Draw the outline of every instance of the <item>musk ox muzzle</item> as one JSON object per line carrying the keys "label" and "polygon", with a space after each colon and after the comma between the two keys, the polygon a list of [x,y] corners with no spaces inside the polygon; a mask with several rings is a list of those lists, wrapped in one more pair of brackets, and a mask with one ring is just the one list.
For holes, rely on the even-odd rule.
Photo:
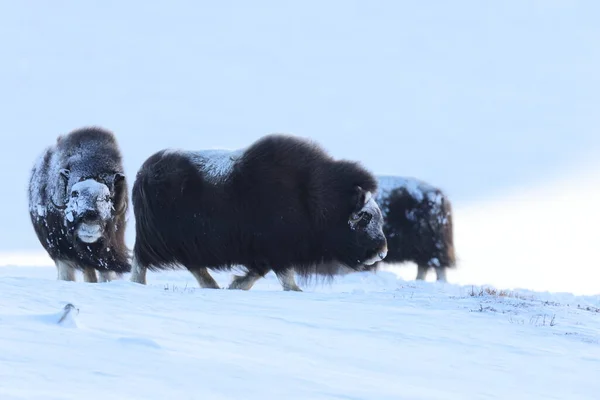
{"label": "musk ox muzzle", "polygon": [[371,266],[376,263],[384,260],[388,253],[387,244],[385,240],[379,240],[380,245],[375,248],[375,250],[371,251],[367,256],[363,264],[366,266]]}
{"label": "musk ox muzzle", "polygon": [[74,234],[81,242],[88,243],[96,243],[103,235],[108,222],[112,217],[113,205],[109,188],[104,184],[92,179],[88,179],[75,183],[71,188],[64,212],[66,223],[74,228]]}

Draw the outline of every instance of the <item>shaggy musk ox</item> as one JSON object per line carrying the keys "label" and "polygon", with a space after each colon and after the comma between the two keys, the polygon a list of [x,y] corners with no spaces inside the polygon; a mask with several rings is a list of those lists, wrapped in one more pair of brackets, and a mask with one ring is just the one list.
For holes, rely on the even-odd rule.
{"label": "shaggy musk ox", "polygon": [[122,158],[116,139],[112,133],[99,128],[83,128],[57,138],[55,145],[48,147],[39,158],[31,172],[29,184],[29,209],[31,221],[39,241],[57,266],[59,280],[75,281],[75,270],[82,270],[86,282],[97,282],[96,271],[99,271],[101,281],[111,281],[111,272],[119,274],[131,271],[130,254],[124,239],[126,224],[125,214],[128,202],[127,186],[122,164]]}
{"label": "shaggy musk ox", "polygon": [[378,189],[375,177],[357,163],[335,160],[316,144],[293,136],[274,134],[265,136],[245,149],[237,151],[209,150],[198,152],[171,150],[162,150],[149,157],[140,168],[133,186],[132,201],[136,224],[136,239],[133,252],[132,281],[145,284],[147,270],[174,269],[184,265],[204,288],[219,288],[207,270],[230,270],[239,265],[248,269],[245,275],[235,277],[228,288],[246,290],[272,269],[276,274],[284,290],[300,290],[294,282],[294,270],[302,277],[318,276],[331,278],[338,273],[338,264],[353,270],[360,270],[386,257],[386,238],[382,230],[382,215],[372,195]]}
{"label": "shaggy musk ox", "polygon": [[453,240],[453,233],[451,204],[447,197],[441,190],[422,181],[412,178],[388,176],[378,176],[379,191],[377,197],[377,201],[384,216],[384,225],[383,229],[386,236],[389,251],[385,260],[372,265],[370,269],[375,270],[383,263],[395,263],[414,262],[418,267],[417,280],[424,280],[430,268],[435,269],[438,281],[446,281],[446,269],[455,267],[455,254]]}

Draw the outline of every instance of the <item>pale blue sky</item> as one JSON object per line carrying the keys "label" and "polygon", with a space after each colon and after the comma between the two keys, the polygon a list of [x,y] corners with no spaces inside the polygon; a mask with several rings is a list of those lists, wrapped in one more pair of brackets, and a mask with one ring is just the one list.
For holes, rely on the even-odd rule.
{"label": "pale blue sky", "polygon": [[[38,153],[61,133],[93,123],[114,130],[120,139],[130,183],[143,159],[163,147],[203,148],[244,146],[268,132],[286,132],[317,139],[335,156],[359,160],[376,173],[417,176],[445,189],[457,204],[499,195],[517,185],[542,183],[584,156],[600,154],[600,3],[596,1],[367,1],[168,1],[21,1],[0,3],[0,107],[2,203],[0,210],[0,250],[40,249],[28,219],[26,192],[28,173]],[[133,223],[127,236],[132,239]]]}

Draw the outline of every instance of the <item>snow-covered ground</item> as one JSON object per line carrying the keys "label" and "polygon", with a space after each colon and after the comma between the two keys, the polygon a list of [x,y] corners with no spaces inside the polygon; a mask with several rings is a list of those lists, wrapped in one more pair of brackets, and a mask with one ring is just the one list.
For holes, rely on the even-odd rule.
{"label": "snow-covered ground", "polygon": [[[126,280],[100,284],[55,281],[55,269],[48,267],[0,267],[0,399],[25,399],[351,399],[597,399],[600,392],[600,298],[527,292],[490,294],[477,287],[403,281],[390,272],[351,274],[331,284],[306,287],[303,293],[282,292],[272,273],[249,292],[199,289],[188,272],[150,273],[148,286],[140,286]],[[77,309],[58,325],[62,308],[71,302]],[[228,282],[230,274],[217,274],[219,284]]]}

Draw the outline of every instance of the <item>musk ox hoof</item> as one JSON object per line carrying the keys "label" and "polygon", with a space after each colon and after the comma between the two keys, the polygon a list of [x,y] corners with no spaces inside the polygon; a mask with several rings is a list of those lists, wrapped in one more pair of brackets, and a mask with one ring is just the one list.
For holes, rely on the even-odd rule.
{"label": "musk ox hoof", "polygon": [[245,286],[247,286],[245,282],[245,276],[242,276],[234,275],[232,281],[228,287],[228,289],[235,290],[247,290],[250,289]]}
{"label": "musk ox hoof", "polygon": [[234,275],[233,279],[228,288],[234,290],[250,290],[257,280],[258,280],[262,277],[260,275],[250,272],[247,274],[242,276]]}

